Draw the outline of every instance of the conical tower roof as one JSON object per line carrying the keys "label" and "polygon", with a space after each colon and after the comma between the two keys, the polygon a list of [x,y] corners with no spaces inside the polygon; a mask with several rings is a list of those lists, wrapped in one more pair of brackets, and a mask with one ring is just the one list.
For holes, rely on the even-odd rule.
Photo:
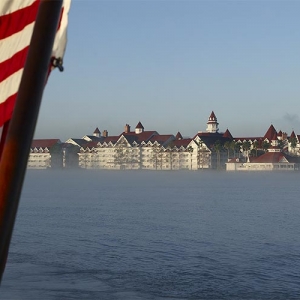
{"label": "conical tower roof", "polygon": [[214,111],[212,111],[209,117],[208,122],[207,124],[212,123],[216,123],[217,121],[216,115],[215,115]]}
{"label": "conical tower roof", "polygon": [[264,136],[264,139],[269,139],[267,140],[271,141],[275,133],[276,133],[277,136],[277,131],[275,129],[273,125],[271,125]]}

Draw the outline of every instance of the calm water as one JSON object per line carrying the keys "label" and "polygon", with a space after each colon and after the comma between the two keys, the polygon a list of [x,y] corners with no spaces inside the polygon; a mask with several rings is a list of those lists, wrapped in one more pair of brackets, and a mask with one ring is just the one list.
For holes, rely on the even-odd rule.
{"label": "calm water", "polygon": [[148,172],[80,171],[76,172],[62,171],[31,171],[27,174],[6,270],[0,291],[0,299],[214,299],[300,299],[300,173],[236,173],[214,172]]}

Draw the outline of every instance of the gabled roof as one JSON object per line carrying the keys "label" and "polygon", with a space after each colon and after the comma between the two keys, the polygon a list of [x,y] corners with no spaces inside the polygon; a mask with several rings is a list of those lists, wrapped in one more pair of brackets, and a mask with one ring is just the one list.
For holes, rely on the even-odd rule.
{"label": "gabled roof", "polygon": [[113,143],[113,144],[117,142],[121,135],[117,136],[113,136],[103,137],[101,141],[100,140],[100,144],[106,143],[108,144],[109,142]]}
{"label": "gabled roof", "polygon": [[192,138],[194,139],[198,136],[201,140],[208,148],[212,148],[212,147],[218,140],[222,145],[227,141],[231,141],[231,139],[227,137],[223,137],[223,134],[219,133],[200,132],[199,132]]}
{"label": "gabled roof", "polygon": [[[151,137],[158,134],[156,131],[144,131],[138,134],[137,134],[134,132],[129,132],[127,133],[123,132],[122,135],[130,142],[131,142],[135,141],[140,144],[143,141],[147,142]],[[130,141],[129,140],[130,138]]]}
{"label": "gabled roof", "polygon": [[169,140],[173,140],[176,138],[171,134],[167,135],[155,135],[150,138],[150,140],[153,144],[156,141],[157,142],[161,145],[162,145],[169,141]]}
{"label": "gabled roof", "polygon": [[50,148],[56,144],[61,144],[61,143],[60,139],[34,139],[31,144],[31,148]]}
{"label": "gabled roof", "polygon": [[193,140],[190,138],[185,138],[187,139],[175,140],[173,141],[172,144],[173,147],[177,147],[178,148],[182,147],[186,148],[190,143]]}
{"label": "gabled roof", "polygon": [[290,138],[296,138],[295,132],[293,130],[290,136]]}
{"label": "gabled roof", "polygon": [[99,129],[97,128],[99,127],[97,127],[94,132],[95,133],[100,134],[101,133]]}
{"label": "gabled roof", "polygon": [[175,137],[177,139],[175,140],[183,139],[183,138],[180,132],[178,131]]}
{"label": "gabled roof", "polygon": [[103,139],[103,137],[99,137],[91,135],[85,135],[82,139],[86,140],[87,141],[102,141]]}
{"label": "gabled roof", "polygon": [[144,128],[140,121],[139,121],[135,128],[141,129],[145,129]]}
{"label": "gabled roof", "polygon": [[285,162],[289,162],[288,156],[281,152],[268,152],[256,158],[252,158],[251,164],[252,163],[276,163]]}
{"label": "gabled roof", "polygon": [[70,143],[74,144],[78,146],[83,146],[88,143],[88,141],[84,139],[72,138],[68,139],[65,143]]}
{"label": "gabled roof", "polygon": [[272,124],[267,131],[264,136],[264,139],[269,139],[267,140],[271,141],[275,133],[277,134],[277,132]]}
{"label": "gabled roof", "polygon": [[225,132],[223,135],[223,137],[231,139],[233,139],[233,138],[229,130],[227,128]]}

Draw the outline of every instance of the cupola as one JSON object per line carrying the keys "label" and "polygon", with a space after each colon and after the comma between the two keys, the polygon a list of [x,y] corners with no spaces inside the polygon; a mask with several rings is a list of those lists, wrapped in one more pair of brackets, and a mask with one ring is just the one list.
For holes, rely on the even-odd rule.
{"label": "cupola", "polygon": [[94,132],[93,135],[93,136],[98,137],[100,137],[101,133],[99,129],[97,128],[99,127],[97,127]]}
{"label": "cupola", "polygon": [[180,132],[178,132],[175,137],[177,141],[178,140],[181,140],[183,138]]}
{"label": "cupola", "polygon": [[135,133],[138,134],[144,132],[144,128],[142,124],[141,123],[140,121],[136,126],[135,129]]}
{"label": "cupola", "polygon": [[206,131],[210,133],[217,133],[219,129],[218,127],[219,123],[218,124],[217,119],[215,115],[214,111],[212,111],[211,115],[210,115],[207,123],[207,127]]}

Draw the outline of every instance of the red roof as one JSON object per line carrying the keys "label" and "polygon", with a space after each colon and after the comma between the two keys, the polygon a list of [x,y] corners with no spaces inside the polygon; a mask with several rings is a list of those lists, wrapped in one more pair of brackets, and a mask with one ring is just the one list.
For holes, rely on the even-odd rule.
{"label": "red roof", "polygon": [[165,142],[171,138],[171,137],[175,137],[174,136],[170,134],[168,135],[155,135],[150,138],[150,141],[153,142],[157,141],[158,142]]}
{"label": "red roof", "polygon": [[270,140],[276,141],[277,139],[277,133],[276,131],[273,135],[272,139]]}
{"label": "red roof", "polygon": [[292,131],[290,138],[296,138],[296,136],[294,131]]}
{"label": "red roof", "polygon": [[124,132],[121,134],[125,136],[123,137],[128,137],[133,136],[135,137],[135,141],[137,142],[148,141],[153,135],[157,135],[157,132],[155,131],[144,131],[138,134],[137,134],[134,132],[130,132],[126,133]]}
{"label": "red roof", "polygon": [[140,121],[136,126],[137,129],[144,129],[143,125],[142,125]]}
{"label": "red roof", "polygon": [[104,137],[102,141],[100,141],[101,144],[106,143],[112,142],[113,143],[117,142],[118,138],[119,140],[120,135],[118,136],[112,136]]}
{"label": "red roof", "polygon": [[229,130],[227,129],[223,135],[223,137],[224,137],[228,138],[233,139],[233,138]]}
{"label": "red roof", "polygon": [[175,137],[177,141],[178,140],[183,138],[180,132],[178,132]]}
{"label": "red roof", "polygon": [[277,132],[274,127],[275,126],[271,125],[264,136],[264,139],[269,139],[267,140],[271,141],[275,133],[277,134]]}
{"label": "red roof", "polygon": [[177,147],[178,148],[182,147],[180,146],[187,147],[192,140],[193,139],[188,138],[186,139],[176,140],[172,142],[172,145]]}
{"label": "red roof", "polygon": [[61,143],[60,139],[36,139],[32,141],[31,148],[50,148],[56,144],[60,144]]}
{"label": "red roof", "polygon": [[217,121],[217,119],[215,115],[214,111],[212,111],[210,117],[209,116],[209,121]]}
{"label": "red roof", "polygon": [[252,163],[278,163],[285,157],[283,153],[281,152],[268,152],[258,157],[253,159]]}

